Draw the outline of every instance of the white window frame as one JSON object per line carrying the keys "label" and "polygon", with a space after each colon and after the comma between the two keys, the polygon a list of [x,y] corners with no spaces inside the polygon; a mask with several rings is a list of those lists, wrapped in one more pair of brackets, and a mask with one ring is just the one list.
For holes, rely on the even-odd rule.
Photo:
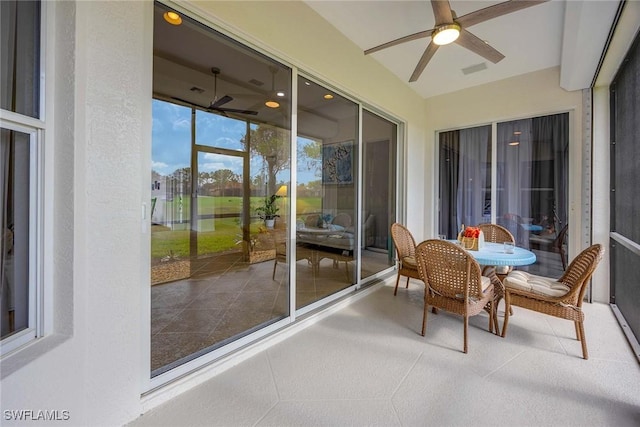
{"label": "white window frame", "polygon": [[[29,135],[30,168],[29,178],[29,270],[28,325],[26,329],[11,335],[1,341],[0,354],[3,356],[42,335],[42,267],[42,194],[42,143],[44,127],[44,123],[34,119],[24,120],[22,124],[15,120],[8,120],[8,116],[14,119],[21,119],[20,115],[3,111],[0,117],[0,127],[3,129],[18,132]],[[29,121],[42,123],[37,128],[32,124],[24,123]]]}
{"label": "white window frame", "polygon": [[[53,149],[45,147],[45,136],[46,124],[44,120],[45,114],[45,64],[47,40],[47,15],[54,11],[47,6],[46,1],[41,1],[40,10],[40,62],[39,85],[39,119],[6,110],[0,108],[0,128],[29,135],[30,170],[29,175],[29,242],[28,325],[25,329],[0,340],[0,357],[3,358],[50,332],[51,324],[50,320],[52,303],[49,293],[45,287],[45,262],[51,262],[45,260],[45,181],[48,191],[52,190],[52,173],[50,169],[47,175],[49,179],[45,180],[45,165],[53,166],[51,161],[45,163],[45,157],[50,158]],[[49,243],[48,248],[53,248]],[[45,299],[45,293],[49,298]]]}

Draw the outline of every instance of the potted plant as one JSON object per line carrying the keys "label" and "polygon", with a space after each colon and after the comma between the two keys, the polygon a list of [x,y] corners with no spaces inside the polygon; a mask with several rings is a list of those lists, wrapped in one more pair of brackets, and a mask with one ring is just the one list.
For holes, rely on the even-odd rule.
{"label": "potted plant", "polygon": [[262,206],[257,207],[255,210],[259,217],[264,220],[267,228],[273,228],[274,226],[275,218],[280,216],[276,213],[280,210],[275,201],[280,197],[274,194],[269,197],[264,198]]}

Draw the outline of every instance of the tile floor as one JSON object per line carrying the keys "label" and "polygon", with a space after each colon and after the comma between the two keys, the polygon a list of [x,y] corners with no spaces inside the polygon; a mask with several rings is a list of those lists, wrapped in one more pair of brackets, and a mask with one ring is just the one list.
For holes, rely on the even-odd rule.
{"label": "tile floor", "polygon": [[[278,263],[274,281],[273,276],[274,259],[254,264],[248,264],[242,261],[240,254],[228,254],[199,260],[198,273],[194,278],[151,286],[151,368],[154,376],[196,357],[203,351],[223,345],[233,337],[238,337],[252,329],[286,317],[288,310],[288,285],[285,275],[289,273],[286,264]],[[334,264],[331,258],[320,259],[318,268],[315,272],[304,258],[297,263],[298,278],[296,298],[299,308],[319,300],[351,285],[344,261]],[[369,251],[363,251],[363,277],[388,268],[388,255]],[[349,262],[349,273],[353,276],[355,263]]]}
{"label": "tile floor", "polygon": [[471,319],[469,334],[469,354],[462,353],[462,323],[460,318],[441,311],[438,315],[429,314],[426,337],[420,336],[423,287],[417,280],[394,296],[392,279],[370,294],[311,326],[145,414],[131,423],[131,427],[155,426],[431,426],[640,426],[640,366],[607,304],[585,304],[586,320],[585,328],[590,358],[582,360],[580,343],[574,339],[574,327],[571,322],[545,316],[516,307],[505,339],[487,332],[488,319],[485,313]]}

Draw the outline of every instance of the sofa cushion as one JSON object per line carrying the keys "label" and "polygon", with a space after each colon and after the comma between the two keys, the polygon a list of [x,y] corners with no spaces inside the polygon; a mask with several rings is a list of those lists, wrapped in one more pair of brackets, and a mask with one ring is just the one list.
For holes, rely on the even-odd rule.
{"label": "sofa cushion", "polygon": [[554,279],[542,276],[535,275],[522,271],[515,270],[511,272],[504,280],[504,284],[506,288],[517,289],[545,296],[554,297],[559,297],[569,293],[570,287]]}

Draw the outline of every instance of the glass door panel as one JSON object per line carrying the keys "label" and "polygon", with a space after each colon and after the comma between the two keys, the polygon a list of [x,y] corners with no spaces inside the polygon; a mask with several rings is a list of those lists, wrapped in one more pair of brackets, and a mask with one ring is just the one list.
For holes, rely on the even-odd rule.
{"label": "glass door panel", "polygon": [[508,228],[514,236],[518,245],[533,250],[537,257],[537,263],[527,268],[530,272],[550,277],[561,277],[567,265],[567,233],[569,137],[568,128],[568,113],[563,113],[529,119],[498,123],[497,155],[498,169],[497,222]]}
{"label": "glass door panel", "polygon": [[361,278],[365,278],[376,274],[392,266],[394,262],[390,234],[390,228],[396,217],[396,177],[397,125],[366,110],[363,113],[363,166],[362,223],[361,230],[362,234],[360,250],[361,258]]}
{"label": "glass door panel", "polygon": [[[189,277],[191,269],[190,244],[191,214],[191,133],[189,124],[191,120],[192,109],[154,99],[152,105],[154,118],[152,134],[151,211],[151,284],[155,285],[182,279]],[[171,121],[188,124],[186,126],[171,126]]]}
{"label": "glass door panel", "polygon": [[320,85],[300,76],[298,80],[298,123],[297,150],[298,154],[296,224],[296,308],[301,308],[353,285],[356,280],[356,242],[360,227],[357,222],[358,108],[357,104]]}
{"label": "glass door panel", "polygon": [[491,126],[486,126],[443,132],[439,133],[439,172],[440,176],[439,185],[439,229],[438,234],[445,235],[450,239],[456,238],[461,226],[474,226],[480,223],[491,221]]}
{"label": "glass door panel", "polygon": [[[162,17],[170,8],[160,3],[154,3],[154,53],[152,167],[152,205],[151,374],[155,377],[198,357],[261,330],[289,315],[289,287],[286,260],[276,256],[275,230],[287,230],[286,190],[290,179],[291,123],[291,69],[185,16],[180,26],[169,25]],[[275,229],[269,228],[257,208],[273,196],[278,209]],[[180,46],[194,47],[186,50]]]}

